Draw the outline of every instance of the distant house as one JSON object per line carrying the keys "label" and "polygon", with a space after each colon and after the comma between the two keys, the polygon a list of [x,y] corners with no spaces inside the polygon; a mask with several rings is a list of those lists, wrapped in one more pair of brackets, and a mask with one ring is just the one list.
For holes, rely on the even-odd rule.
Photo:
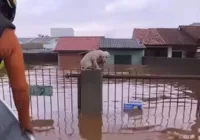
{"label": "distant house", "polygon": [[57,53],[53,52],[52,50],[48,50],[43,48],[43,44],[41,43],[24,43],[26,44],[21,44],[22,49],[25,63],[35,63],[46,62],[50,63],[53,62],[53,63],[57,62]]}
{"label": "distant house", "polygon": [[183,32],[178,28],[150,28],[148,29],[134,29],[133,34],[133,39],[137,39],[138,41],[142,43],[146,46],[145,55],[145,56],[162,57],[166,57],[170,58],[172,57],[179,58],[183,58],[187,57],[191,58],[195,57],[195,53],[198,45],[197,44],[195,40]]}
{"label": "distant house", "polygon": [[44,53],[56,53],[52,51],[55,49],[55,48],[57,44],[58,39],[57,37],[41,36],[40,37],[32,38],[18,38],[19,41],[22,47],[23,53],[29,54]]}
{"label": "distant house", "polygon": [[200,23],[191,23],[193,24],[189,24],[192,26],[200,26]]}
{"label": "distant house", "polygon": [[108,64],[123,65],[141,64],[142,62],[142,58],[144,54],[145,45],[139,43],[136,39],[118,39],[106,38],[102,38],[100,42],[100,49],[108,51],[111,55],[108,60]]}
{"label": "distant house", "polygon": [[180,31],[184,32],[186,34],[192,38],[197,42],[200,44],[200,25],[194,24],[195,25],[183,26],[179,26]]}
{"label": "distant house", "polygon": [[34,38],[31,40],[30,39],[28,43],[36,43],[43,44],[43,48],[45,49],[54,50],[57,44],[58,38],[57,37],[53,37],[46,36],[42,37],[38,37]]}
{"label": "distant house", "polygon": [[22,49],[23,53],[30,53],[28,54],[33,53],[31,54],[36,53],[53,53],[53,51],[48,49],[46,49],[42,46],[45,44],[39,43],[24,43],[26,44],[21,44]]}
{"label": "distant house", "polygon": [[58,63],[59,67],[66,69],[79,69],[80,67],[80,62],[85,53],[82,52],[85,52],[98,49],[99,47],[100,41],[102,37],[89,36],[87,37],[81,37],[75,36],[77,37],[61,37],[58,41],[58,42],[54,51],[58,53]]}
{"label": "distant house", "polygon": [[33,50],[38,50],[43,49],[43,44],[39,43],[25,43],[21,45],[22,47],[23,52],[24,51]]}
{"label": "distant house", "polygon": [[165,43],[161,36],[160,36],[156,30],[157,29],[141,29],[138,28],[134,29],[132,38],[138,40],[138,41],[146,46],[145,55],[146,56],[154,56],[158,57],[165,56],[163,57],[167,56],[167,47],[163,45],[165,44]]}
{"label": "distant house", "polygon": [[50,63],[53,62],[53,63],[57,62],[57,53],[53,52],[53,50],[55,47],[57,43],[56,40],[56,38],[48,37],[49,36],[46,36],[42,37],[32,38],[28,40],[21,43],[22,51],[23,51],[24,59],[26,63],[31,63],[46,62]]}
{"label": "distant house", "polygon": [[34,38],[18,38],[19,43],[22,44],[26,43],[33,39]]}
{"label": "distant house", "polygon": [[42,45],[44,49],[53,50],[55,49],[58,39],[58,37],[54,37],[44,36],[45,37],[40,36],[42,37],[30,38],[18,38],[19,42],[21,45],[24,44],[35,44],[36,47],[38,44],[42,44]]}
{"label": "distant house", "polygon": [[179,26],[179,29],[190,37],[194,39],[198,44],[198,46],[196,55],[199,59],[200,57],[200,23],[194,23],[194,24],[186,26]]}

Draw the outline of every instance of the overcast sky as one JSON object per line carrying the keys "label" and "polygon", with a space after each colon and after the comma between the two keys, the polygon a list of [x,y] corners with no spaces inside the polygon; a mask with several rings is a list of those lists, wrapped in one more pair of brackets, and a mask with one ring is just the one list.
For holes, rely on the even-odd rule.
{"label": "overcast sky", "polygon": [[45,34],[50,35],[50,27],[72,27],[75,31],[75,35],[97,35],[95,36],[103,35],[109,37],[131,37],[133,28],[163,27],[176,27],[181,24],[190,24],[194,22],[200,22],[200,0],[18,0],[17,7],[17,14],[14,23],[17,27],[16,34],[17,32],[18,37],[33,37],[38,35],[36,34]]}

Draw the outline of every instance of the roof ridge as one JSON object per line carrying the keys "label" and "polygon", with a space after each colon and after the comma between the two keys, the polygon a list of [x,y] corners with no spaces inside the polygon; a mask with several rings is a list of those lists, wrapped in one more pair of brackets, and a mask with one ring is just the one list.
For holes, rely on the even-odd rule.
{"label": "roof ridge", "polygon": [[105,39],[117,39],[115,40],[119,39],[123,39],[132,40],[132,38],[102,38]]}
{"label": "roof ridge", "polygon": [[144,43],[146,41],[148,45],[150,41],[150,38],[148,38],[149,32],[150,34],[150,29],[149,28],[146,30],[149,30],[145,33],[143,41],[142,42]]}
{"label": "roof ridge", "polygon": [[179,29],[177,28],[168,28],[165,27],[161,28],[153,28],[157,30],[158,29]]}
{"label": "roof ridge", "polygon": [[155,30],[156,32],[163,42],[166,44],[166,42],[157,30],[156,28]]}
{"label": "roof ridge", "polygon": [[64,36],[62,37],[58,37],[61,38],[103,38],[101,37],[105,38],[105,36]]}
{"label": "roof ridge", "polygon": [[150,28],[135,28],[132,30],[136,30],[134,29],[139,30],[143,30],[148,29]]}

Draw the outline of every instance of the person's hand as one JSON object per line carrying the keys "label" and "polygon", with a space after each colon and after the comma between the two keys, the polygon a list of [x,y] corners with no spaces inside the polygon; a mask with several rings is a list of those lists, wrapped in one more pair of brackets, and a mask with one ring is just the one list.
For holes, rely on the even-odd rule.
{"label": "person's hand", "polygon": [[29,134],[33,135],[34,134],[33,131],[32,127],[28,126],[30,127],[28,127],[24,125],[22,124],[24,123],[20,124],[20,127],[22,134]]}
{"label": "person's hand", "polygon": [[32,130],[25,129],[21,129],[24,136],[26,133],[26,136],[28,136],[30,140],[35,140],[35,137]]}
{"label": "person's hand", "polygon": [[29,136],[27,137],[31,140],[35,140],[35,137],[32,129],[25,129],[21,127],[21,131],[22,135],[26,136],[24,135]]}
{"label": "person's hand", "polygon": [[24,134],[27,134],[25,133],[33,135],[33,130],[32,130],[21,128],[21,132]]}

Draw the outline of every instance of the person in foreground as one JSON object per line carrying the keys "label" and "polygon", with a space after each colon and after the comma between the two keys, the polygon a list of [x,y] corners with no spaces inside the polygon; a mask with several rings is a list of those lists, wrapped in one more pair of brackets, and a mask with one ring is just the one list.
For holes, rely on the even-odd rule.
{"label": "person in foreground", "polygon": [[29,114],[29,88],[25,75],[25,69],[23,55],[21,47],[15,34],[15,26],[11,23],[14,19],[16,10],[16,0],[0,0],[0,57],[4,62],[5,67],[8,74],[9,79],[12,89],[14,102],[18,112],[18,116],[20,124],[21,129],[23,132],[27,132],[33,134],[30,117]]}

